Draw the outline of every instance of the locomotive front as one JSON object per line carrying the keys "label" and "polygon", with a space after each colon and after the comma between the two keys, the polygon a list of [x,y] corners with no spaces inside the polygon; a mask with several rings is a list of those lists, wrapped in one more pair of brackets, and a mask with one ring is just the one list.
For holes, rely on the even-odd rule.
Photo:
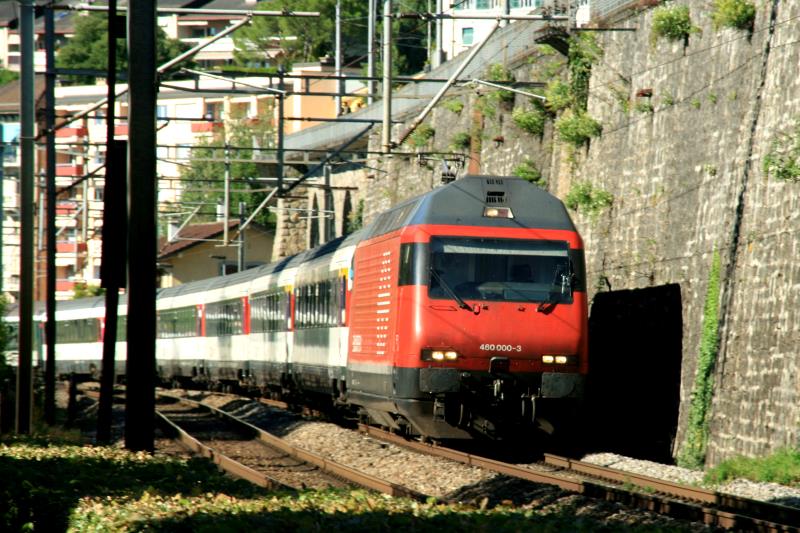
{"label": "locomotive front", "polygon": [[394,401],[397,409],[420,434],[441,438],[462,438],[482,434],[496,439],[537,428],[552,432],[564,414],[573,410],[582,396],[584,378],[587,372],[587,307],[583,245],[561,201],[521,179],[480,176],[467,177],[425,198],[400,235],[399,298],[394,370]]}

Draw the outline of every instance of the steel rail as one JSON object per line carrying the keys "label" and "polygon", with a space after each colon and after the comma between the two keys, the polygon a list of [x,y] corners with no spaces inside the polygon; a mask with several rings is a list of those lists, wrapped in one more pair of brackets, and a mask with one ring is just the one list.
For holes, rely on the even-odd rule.
{"label": "steel rail", "polygon": [[[592,469],[578,465],[598,466],[547,454],[547,464],[580,474],[596,477],[615,484],[632,485],[640,490],[661,492],[663,494],[650,494],[618,486],[610,486],[584,479],[576,480],[564,477],[562,473],[537,472],[527,467],[502,462],[443,447],[407,440],[400,436],[361,423],[358,428],[367,435],[417,451],[449,459],[529,481],[557,486],[563,489],[590,497],[611,501],[616,501],[661,514],[729,529],[739,529],[775,533],[800,532],[795,517],[800,511],[766,502],[753,501],[754,507],[745,507],[751,500],[723,495],[712,501],[691,502],[683,493],[670,491],[669,487],[692,488],[645,476],[640,476],[651,481],[651,485],[638,485],[633,474],[606,468],[618,476],[589,474]],[[760,508],[758,516],[742,514]],[[734,500],[741,502],[738,507]],[[781,514],[786,509],[787,515]]]}
{"label": "steel rail", "polygon": [[219,468],[232,475],[250,482],[261,487],[278,490],[293,490],[292,488],[264,474],[242,464],[210,447],[205,445],[170,420],[161,412],[157,410],[156,413],[158,420],[166,430],[170,434],[186,449],[198,455],[212,460]]}
{"label": "steel rail", "polygon": [[290,445],[282,439],[271,434],[241,419],[222,410],[195,400],[170,395],[161,393],[162,396],[171,398],[205,408],[218,415],[234,422],[255,433],[260,441],[285,453],[289,456],[303,462],[314,465],[324,472],[341,478],[363,487],[397,497],[406,497],[421,501],[429,500],[429,496],[400,485],[386,481],[323,457],[315,453]]}
{"label": "steel rail", "polygon": [[800,527],[800,509],[763,501],[726,494],[703,488],[690,486],[659,479],[653,477],[553,455],[546,453],[544,457],[545,463],[599,478],[621,483],[629,483],[642,488],[715,506],[725,511],[736,513],[742,512],[756,519],[761,519],[771,522],[778,522],[795,528]]}

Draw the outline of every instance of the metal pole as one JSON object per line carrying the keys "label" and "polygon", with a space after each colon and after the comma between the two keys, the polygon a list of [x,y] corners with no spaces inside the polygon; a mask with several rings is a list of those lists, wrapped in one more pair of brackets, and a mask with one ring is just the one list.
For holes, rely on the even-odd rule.
{"label": "metal pole", "polygon": [[231,173],[230,150],[230,146],[226,139],[224,150],[224,187],[223,210],[223,243],[226,247],[229,243],[229,232],[230,200],[230,187]]}
{"label": "metal pole", "polygon": [[239,244],[237,262],[237,271],[241,273],[244,269],[245,261],[245,233],[241,230],[244,223],[245,203],[240,201],[238,205],[239,211],[239,237],[238,235]]}
{"label": "metal pole", "polygon": [[468,55],[451,76],[447,83],[444,84],[423,110],[414,120],[406,131],[401,134],[398,144],[402,144],[426,117],[439,101],[446,92],[455,82],[468,65],[477,55],[483,47],[490,39],[499,26],[499,20],[493,26],[487,35],[482,41],[471,48]]}
{"label": "metal pole", "polygon": [[[106,289],[105,302],[105,323],[101,372],[100,395],[98,410],[96,439],[98,443],[110,443],[112,435],[111,431],[113,415],[113,391],[116,374],[115,362],[116,342],[118,326],[118,313],[119,285],[123,281],[118,279],[109,279],[109,263],[119,258],[112,259],[108,253],[110,247],[107,242],[102,255],[103,285]],[[110,219],[105,210],[111,206],[115,199],[110,197],[109,193],[116,189],[115,183],[110,186],[111,180],[122,181],[125,177],[122,164],[124,155],[119,153],[114,144],[115,122],[116,49],[117,39],[116,28],[117,0],[109,0],[108,9],[108,31],[107,38],[108,48],[106,77],[108,101],[106,117],[106,140],[104,220],[105,239],[111,238],[110,232],[111,228],[105,224]],[[116,240],[124,237],[115,235]]]}
{"label": "metal pole", "polygon": [[278,179],[277,190],[280,195],[283,189],[284,167],[284,139],[285,135],[284,124],[284,105],[285,101],[284,74],[283,66],[278,67],[279,84],[278,88],[281,92],[277,98],[278,104],[278,115],[277,124],[278,134],[276,151],[277,167],[277,175]]}
{"label": "metal pole", "polygon": [[[436,50],[434,56],[434,67],[438,67],[441,63],[443,59],[443,38],[442,34],[443,26],[443,19],[436,17]],[[442,14],[443,8],[443,0],[437,0],[436,15]]]}
{"label": "metal pole", "polygon": [[155,381],[155,328],[156,314],[155,303],[156,281],[156,125],[155,114],[157,85],[155,64],[156,22],[156,0],[138,0],[128,5],[128,49],[137,52],[130,55],[129,64],[130,95],[129,100],[129,141],[128,162],[130,230],[128,244],[130,258],[129,275],[127,339],[128,344],[125,436],[126,448],[135,451],[154,451]]}
{"label": "metal pole", "polygon": [[392,150],[391,132],[392,64],[392,0],[384,0],[383,11],[383,116],[382,143],[382,149],[383,153],[387,154]]}
{"label": "metal pole", "polygon": [[343,87],[343,82],[341,78],[342,74],[342,46],[341,23],[341,0],[337,0],[335,7],[335,73],[337,77],[337,95],[335,98],[335,116],[337,117],[342,114],[342,99],[341,94],[344,92]]}
{"label": "metal pole", "polygon": [[[433,60],[432,55],[432,26],[431,19],[426,19],[426,54],[428,66],[432,67]],[[427,10],[430,14],[431,10],[431,0],[427,0]]]}
{"label": "metal pole", "polygon": [[21,69],[20,86],[20,117],[21,121],[20,144],[20,224],[21,230],[20,255],[19,353],[18,357],[17,390],[16,432],[20,434],[30,434],[32,422],[33,391],[32,382],[33,320],[33,294],[35,270],[33,258],[34,238],[33,223],[34,201],[34,98],[34,0],[20,0],[20,21],[19,25]]}
{"label": "metal pole", "polygon": [[368,92],[367,103],[371,106],[374,102],[374,94],[376,94],[376,81],[373,79],[376,77],[375,54],[375,35],[376,13],[376,0],[368,0],[368,11],[367,58],[368,62],[367,67],[367,76],[371,79],[367,82]]}
{"label": "metal pole", "polygon": [[45,421],[52,426],[55,422],[55,377],[56,355],[56,302],[55,298],[56,284],[56,208],[56,161],[55,132],[51,129],[55,123],[55,35],[53,10],[46,6],[44,12],[45,20],[46,80],[45,92],[46,106],[46,128],[48,132],[46,139],[46,239],[47,243],[46,254],[46,332],[47,354],[45,366]]}
{"label": "metal pole", "polygon": [[3,234],[4,230],[4,167],[5,149],[3,125],[0,122],[0,297],[2,297],[4,288],[3,248],[4,242]]}

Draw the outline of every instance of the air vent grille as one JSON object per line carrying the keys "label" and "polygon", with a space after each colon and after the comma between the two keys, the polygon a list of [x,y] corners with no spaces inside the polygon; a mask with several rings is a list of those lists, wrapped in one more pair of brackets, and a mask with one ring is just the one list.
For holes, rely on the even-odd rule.
{"label": "air vent grille", "polygon": [[494,205],[505,204],[506,200],[505,193],[504,191],[487,191],[486,196],[486,205]]}

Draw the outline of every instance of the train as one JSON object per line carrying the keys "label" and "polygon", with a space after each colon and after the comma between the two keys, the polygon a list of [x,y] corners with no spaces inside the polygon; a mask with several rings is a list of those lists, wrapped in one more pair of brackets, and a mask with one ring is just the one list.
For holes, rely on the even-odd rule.
{"label": "train", "polygon": [[[517,177],[469,175],[401,203],[376,217],[371,224],[355,232],[285,259],[238,273],[161,289],[157,292],[157,369],[160,382],[185,387],[232,386],[272,397],[290,395],[320,400],[398,433],[432,439],[500,439],[542,431],[553,434],[560,420],[579,407],[588,373],[587,300],[583,242],[562,202],[537,186]],[[57,373],[97,374],[101,360],[105,311],[103,297],[58,302],[56,358]],[[127,299],[120,300],[116,371],[118,379],[124,379]],[[34,321],[43,329],[43,312]]]}

